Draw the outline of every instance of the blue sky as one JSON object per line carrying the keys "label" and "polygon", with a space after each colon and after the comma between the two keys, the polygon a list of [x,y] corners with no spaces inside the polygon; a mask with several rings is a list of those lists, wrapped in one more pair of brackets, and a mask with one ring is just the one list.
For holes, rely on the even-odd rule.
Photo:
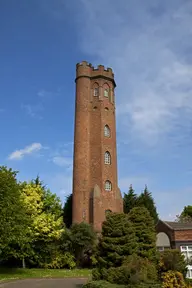
{"label": "blue sky", "polygon": [[138,194],[147,184],[155,199],[160,217],[167,220],[172,219],[181,211],[184,205],[192,204],[192,60],[192,1],[174,0],[118,0],[35,0],[31,1],[19,0],[2,0],[0,4],[0,125],[1,132],[0,163],[19,171],[19,180],[30,180],[38,174],[45,183],[64,200],[66,195],[71,193],[74,124],[75,78],[75,63],[86,60],[94,65],[101,64],[113,68],[117,83],[116,96],[118,159],[118,171],[119,185],[122,192],[126,192],[131,183]]}

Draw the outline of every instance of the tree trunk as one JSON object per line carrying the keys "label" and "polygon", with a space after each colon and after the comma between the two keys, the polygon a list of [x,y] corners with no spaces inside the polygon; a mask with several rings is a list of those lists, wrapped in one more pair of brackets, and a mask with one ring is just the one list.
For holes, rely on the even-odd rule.
{"label": "tree trunk", "polygon": [[22,261],[22,268],[26,269],[24,268],[26,268],[25,259],[23,256]]}

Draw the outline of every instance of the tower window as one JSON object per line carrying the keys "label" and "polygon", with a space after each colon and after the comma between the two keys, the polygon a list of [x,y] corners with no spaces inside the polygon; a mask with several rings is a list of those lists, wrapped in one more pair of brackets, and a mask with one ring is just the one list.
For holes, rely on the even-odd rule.
{"label": "tower window", "polygon": [[105,190],[107,191],[111,191],[112,189],[112,185],[110,181],[108,179],[105,183]]}
{"label": "tower window", "polygon": [[94,88],[94,96],[99,96],[99,88],[97,87],[98,88]]}
{"label": "tower window", "polygon": [[104,130],[104,136],[106,137],[110,137],[110,129],[108,125],[105,125]]}
{"label": "tower window", "polygon": [[104,97],[107,97],[108,99],[109,93],[108,89],[104,89]]}
{"label": "tower window", "polygon": [[109,152],[107,150],[105,153],[105,159],[104,160],[105,164],[111,164],[111,156]]}

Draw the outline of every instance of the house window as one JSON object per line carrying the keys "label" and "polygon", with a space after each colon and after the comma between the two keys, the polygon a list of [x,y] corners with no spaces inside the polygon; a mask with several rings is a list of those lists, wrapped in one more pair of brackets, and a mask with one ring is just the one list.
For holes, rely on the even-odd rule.
{"label": "house window", "polygon": [[105,152],[105,156],[104,160],[105,164],[111,164],[111,156],[109,152],[107,151]]}
{"label": "house window", "polygon": [[192,246],[180,246],[181,253],[183,254],[186,260],[192,260]]}
{"label": "house window", "polygon": [[163,252],[164,251],[164,247],[163,246],[161,247],[157,247],[157,248],[159,252]]}
{"label": "house window", "polygon": [[187,271],[186,278],[188,278],[192,279],[192,266],[191,265],[187,265]]}
{"label": "house window", "polygon": [[110,129],[108,125],[105,125],[104,130],[104,136],[106,137],[110,137]]}
{"label": "house window", "polygon": [[108,89],[104,89],[104,97],[107,97],[108,99],[109,93]]}
{"label": "house window", "polygon": [[98,88],[94,88],[94,96],[99,96],[99,88],[97,87]]}
{"label": "house window", "polygon": [[110,181],[108,179],[105,183],[105,190],[107,191],[111,191],[112,189],[112,185]]}

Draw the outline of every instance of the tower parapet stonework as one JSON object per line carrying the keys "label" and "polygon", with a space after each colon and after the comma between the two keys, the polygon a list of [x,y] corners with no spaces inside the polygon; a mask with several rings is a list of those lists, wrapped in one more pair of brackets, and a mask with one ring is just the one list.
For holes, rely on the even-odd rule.
{"label": "tower parapet stonework", "polygon": [[123,212],[123,205],[121,193],[118,187],[117,176],[116,130],[115,111],[115,95],[114,91],[116,86],[112,69],[110,68],[105,69],[103,65],[100,65],[96,68],[84,61],[76,65],[76,92],[75,115],[74,157],[73,178],[73,223],[79,223],[83,221],[93,224],[96,231],[101,231],[102,222],[105,220],[106,214],[109,210],[115,212]]}

